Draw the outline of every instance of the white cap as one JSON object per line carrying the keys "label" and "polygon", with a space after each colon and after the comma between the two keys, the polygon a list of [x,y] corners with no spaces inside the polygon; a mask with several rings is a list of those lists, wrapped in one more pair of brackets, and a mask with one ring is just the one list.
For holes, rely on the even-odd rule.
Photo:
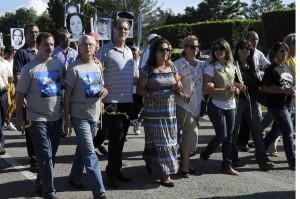
{"label": "white cap", "polygon": [[132,46],[131,48],[135,49],[133,50],[138,50],[139,52],[139,48],[136,46]]}
{"label": "white cap", "polygon": [[149,35],[148,38],[148,42],[157,37],[161,38],[160,37],[160,36],[154,33],[153,33]]}

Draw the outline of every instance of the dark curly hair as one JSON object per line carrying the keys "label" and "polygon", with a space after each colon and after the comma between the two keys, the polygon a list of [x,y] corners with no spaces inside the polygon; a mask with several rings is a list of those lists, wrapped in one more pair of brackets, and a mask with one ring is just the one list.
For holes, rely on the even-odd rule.
{"label": "dark curly hair", "polygon": [[72,34],[70,27],[70,21],[71,17],[75,16],[76,15],[80,17],[82,24],[83,29],[82,30],[82,34],[84,31],[84,16],[80,13],[70,13],[72,14],[68,14],[67,17],[66,22],[67,26],[67,30],[70,31],[68,32]]}
{"label": "dark curly hair", "polygon": [[[158,63],[157,64],[156,53],[158,50],[158,49],[161,45],[166,43],[169,47],[171,45],[169,41],[167,39],[163,38],[159,38],[158,40],[157,38],[151,46],[150,49],[149,57],[147,61],[147,65],[148,64],[152,66],[156,67]],[[167,61],[167,64],[169,64],[169,62],[170,56]]]}
{"label": "dark curly hair", "polygon": [[235,48],[234,60],[240,62],[239,55],[238,56],[238,51],[241,46],[248,47],[250,48],[250,54],[247,59],[248,64],[252,67],[254,67],[254,50],[255,50],[252,45],[250,41],[248,40],[242,40],[239,42],[238,43]]}

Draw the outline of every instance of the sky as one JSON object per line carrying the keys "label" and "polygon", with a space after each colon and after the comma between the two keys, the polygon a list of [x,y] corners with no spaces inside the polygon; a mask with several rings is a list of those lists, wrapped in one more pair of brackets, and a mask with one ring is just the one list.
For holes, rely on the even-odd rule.
{"label": "sky", "polygon": [[[1,0],[0,13],[1,16],[7,12],[15,12],[15,10],[21,7],[25,7],[27,8],[32,7],[36,10],[38,14],[40,14],[44,11],[45,11],[47,6],[48,0]],[[169,8],[176,14],[180,13],[184,13],[184,9],[188,6],[191,7],[195,7],[202,1],[198,0],[158,0],[158,2],[157,6],[163,6],[161,7],[163,10]],[[282,2],[285,4],[289,4],[293,2],[295,2],[295,0],[283,0]],[[252,0],[241,0],[246,3],[250,4]]]}

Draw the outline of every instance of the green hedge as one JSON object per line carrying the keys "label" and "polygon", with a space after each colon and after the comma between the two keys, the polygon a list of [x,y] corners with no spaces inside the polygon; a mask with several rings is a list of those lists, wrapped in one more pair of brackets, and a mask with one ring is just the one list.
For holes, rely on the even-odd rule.
{"label": "green hedge", "polygon": [[202,22],[191,24],[181,24],[169,25],[156,28],[152,29],[151,32],[154,32],[169,40],[173,47],[177,48],[181,47],[180,44],[182,40],[187,36],[191,34],[195,35],[199,38],[201,45],[201,49],[209,49],[212,42],[219,38],[224,38],[229,42],[231,46],[235,46],[236,43],[247,36],[247,32],[254,29],[254,26],[260,21],[254,20],[243,20],[240,19],[236,20],[217,21],[207,22]]}
{"label": "green hedge", "polygon": [[214,21],[201,22],[192,24],[180,24],[168,25],[155,28],[151,30],[152,34],[154,32],[169,40],[174,48],[181,48],[180,44],[182,40],[187,36],[191,34],[195,35],[199,38],[201,45],[201,49],[209,49],[212,42],[219,38],[225,38],[233,48],[237,42],[246,37],[248,32],[252,30],[256,31],[260,37],[260,46],[263,46],[263,50],[266,55],[268,51],[273,44],[278,41],[282,41],[284,37],[290,33],[295,33],[295,9],[291,10],[283,10],[271,11],[263,13],[262,17],[262,21],[241,19],[234,20]]}
{"label": "green hedge", "polygon": [[280,10],[268,12],[263,13],[262,17],[262,21],[264,28],[265,35],[267,47],[270,48],[274,43],[279,41],[283,41],[284,37],[289,34],[291,33],[295,33],[295,25],[296,27],[295,20],[295,11],[294,9],[292,10]]}

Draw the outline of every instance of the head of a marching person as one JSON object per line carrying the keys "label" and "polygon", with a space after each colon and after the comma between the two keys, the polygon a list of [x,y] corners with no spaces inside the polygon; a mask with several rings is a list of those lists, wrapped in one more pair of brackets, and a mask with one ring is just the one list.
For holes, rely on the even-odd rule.
{"label": "head of a marching person", "polygon": [[160,39],[155,40],[153,44],[152,44],[150,48],[150,52],[149,57],[147,63],[152,66],[157,67],[160,62],[165,62],[165,64],[169,65],[170,56],[171,52],[171,47],[170,49],[171,44],[170,43],[167,39],[163,38],[158,38]]}
{"label": "head of a marching person", "polygon": [[213,63],[217,61],[223,60],[224,61],[228,64],[233,63],[233,58],[231,49],[229,43],[224,39],[218,39],[214,41],[212,45],[212,50],[211,63]]}
{"label": "head of a marching person", "polygon": [[90,61],[91,58],[92,60],[94,53],[95,55],[96,47],[96,41],[94,37],[90,35],[85,35],[79,38],[81,39],[78,40],[78,44],[80,57],[81,59],[86,61]]}
{"label": "head of a marching person", "polygon": [[292,33],[288,35],[284,38],[284,44],[285,42],[288,46],[290,51],[290,55],[291,57],[295,57],[296,55],[296,34],[294,33]]}
{"label": "head of a marching person", "polygon": [[124,43],[128,37],[130,26],[130,24],[128,20],[124,18],[121,18],[114,22],[113,27],[113,39],[114,43],[120,43],[118,42]]}
{"label": "head of a marching person", "polygon": [[45,32],[41,32],[37,37],[36,42],[38,51],[37,56],[37,58],[41,61],[46,61],[52,58],[51,57],[51,56],[54,50],[54,37],[51,33]]}
{"label": "head of a marching person", "polygon": [[249,40],[248,40],[245,39],[238,42],[235,48],[234,56],[234,60],[236,60],[238,61],[244,58],[245,59],[247,59],[248,63],[254,63],[253,58],[254,54],[254,50],[255,50],[252,44]]}
{"label": "head of a marching person", "polygon": [[188,56],[190,58],[195,58],[199,52],[200,50],[200,46],[198,38],[194,35],[190,35],[188,36],[182,40],[181,45],[183,49],[183,51],[181,53],[182,57],[184,57]]}

